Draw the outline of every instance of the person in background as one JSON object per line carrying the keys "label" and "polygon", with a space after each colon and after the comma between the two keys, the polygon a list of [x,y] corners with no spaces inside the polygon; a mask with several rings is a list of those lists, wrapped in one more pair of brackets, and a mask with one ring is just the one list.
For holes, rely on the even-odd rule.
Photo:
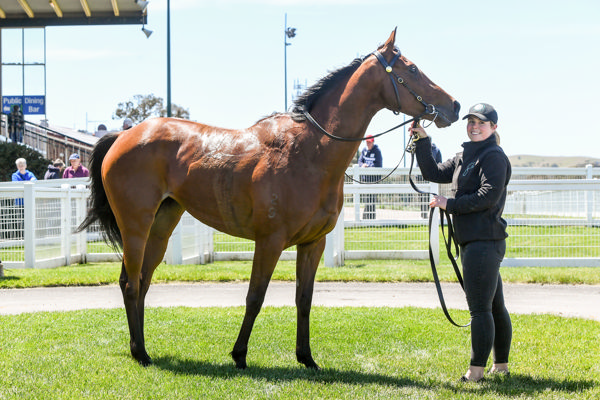
{"label": "person in background", "polygon": [[18,158],[15,162],[17,169],[17,171],[12,174],[12,181],[36,181],[37,179],[34,174],[27,169],[27,161],[23,158]]}
{"label": "person in background", "polygon": [[431,153],[431,140],[421,126],[410,128],[411,135],[418,135],[420,139],[416,141],[416,153],[423,177],[431,182],[452,183],[452,197],[434,196],[430,203],[430,207],[440,207],[452,215],[456,242],[459,246],[464,280],[464,288],[471,317],[471,349],[470,366],[461,381],[482,382],[489,355],[493,350],[493,365],[488,373],[509,375],[508,365],[512,336],[511,319],[504,302],[500,265],[506,252],[507,223],[502,217],[507,194],[507,187],[512,173],[510,162],[500,146],[497,131],[498,114],[494,107],[485,103],[479,103],[470,108],[469,113],[462,119],[468,119],[466,130],[470,140],[462,144],[464,151],[443,163],[436,163]]}
{"label": "person in background", "polygon": [[8,115],[7,120],[8,127],[9,131],[9,136],[14,143],[20,143],[23,141],[23,137],[24,117],[21,111],[20,106],[15,104],[12,109],[12,112]]}
{"label": "person in background", "polygon": [[[366,147],[362,149],[361,154],[358,160],[358,163],[361,168],[368,168],[373,167],[382,168],[382,154],[378,146],[374,142],[374,138],[372,135],[368,135],[366,141]],[[363,215],[363,219],[376,219],[376,208],[375,204],[377,200],[377,194],[369,194],[361,196],[365,204]],[[370,183],[376,183],[381,179],[381,175],[361,175],[360,178],[361,182]]]}
{"label": "person in background", "polygon": [[132,126],[133,128],[133,122],[130,118],[126,118],[123,123],[122,130],[124,131],[130,129]]}
{"label": "person in background", "polygon": [[75,153],[69,157],[69,161],[71,165],[65,169],[62,178],[72,178],[89,177],[89,170],[82,165],[81,164],[80,156]]}
{"label": "person in background", "polygon": [[62,174],[64,166],[64,162],[60,159],[57,158],[53,163],[48,166],[48,169],[46,173],[45,172],[44,180],[58,179],[62,178]]}
{"label": "person in background", "polygon": [[[9,224],[9,237],[16,239],[23,239],[24,235],[24,198],[15,198],[14,203],[14,207]],[[12,174],[12,182],[33,181],[38,181],[34,174],[27,169],[27,161],[23,158],[18,158],[15,162],[17,169],[17,171]]]}
{"label": "person in background", "polygon": [[94,136],[99,137],[101,137],[107,134],[108,133],[107,128],[104,124],[99,124],[95,133]]}

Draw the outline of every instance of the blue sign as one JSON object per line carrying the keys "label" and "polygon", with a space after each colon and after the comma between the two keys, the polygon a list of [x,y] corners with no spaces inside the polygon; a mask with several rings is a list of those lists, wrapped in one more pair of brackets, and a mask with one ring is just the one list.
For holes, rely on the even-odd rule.
{"label": "blue sign", "polygon": [[10,114],[14,105],[16,105],[22,107],[23,96],[3,96],[2,99],[2,112],[6,114]]}
{"label": "blue sign", "polygon": [[8,114],[11,112],[14,105],[20,105],[23,114],[45,114],[45,96],[40,95],[38,96],[6,96],[2,97],[2,113]]}
{"label": "blue sign", "polygon": [[24,96],[23,109],[23,114],[45,114],[45,96],[41,96]]}

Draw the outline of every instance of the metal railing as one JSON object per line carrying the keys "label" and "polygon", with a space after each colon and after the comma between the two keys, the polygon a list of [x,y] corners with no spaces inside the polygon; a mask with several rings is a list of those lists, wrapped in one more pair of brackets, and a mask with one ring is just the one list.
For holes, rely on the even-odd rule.
{"label": "metal railing", "polygon": [[[25,120],[24,123],[22,143],[34,149],[40,153],[46,158],[52,160],[59,158],[64,159],[73,153],[78,153],[83,164],[87,164],[93,148],[93,136],[82,134],[85,138],[89,137],[90,141],[88,142],[44,126],[33,123]],[[0,117],[0,140],[10,141],[10,138],[7,125],[7,115],[2,113]]]}
{"label": "metal railing", "polygon": [[[503,265],[512,266],[600,266],[600,179],[600,169],[589,167],[559,171],[553,168],[531,170],[531,176],[526,169],[515,169],[519,177],[534,176],[532,180],[521,179],[510,182],[504,217],[509,224],[507,253]],[[87,178],[45,181],[0,183],[0,258],[6,268],[45,268],[78,263],[119,260],[119,256],[103,242],[99,227],[95,225],[81,234],[72,233],[85,216],[89,194]],[[429,241],[426,216],[428,197],[414,192],[407,182],[407,170],[395,171],[390,184],[345,184],[344,206],[336,227],[328,234],[324,260],[327,266],[342,265],[347,259],[427,259]],[[207,263],[216,260],[247,260],[253,258],[254,242],[225,235],[204,225],[185,213],[170,239],[164,260],[171,264]],[[445,187],[422,181],[415,170],[419,184],[424,190],[444,193]],[[350,168],[348,175],[372,174],[385,175],[386,170]],[[431,239],[435,255],[440,254],[440,237],[436,228]],[[283,253],[282,259],[295,259],[295,253],[292,249]],[[369,203],[374,204],[373,216],[365,212]],[[544,175],[554,179],[538,179]],[[556,179],[558,172],[565,173]]]}

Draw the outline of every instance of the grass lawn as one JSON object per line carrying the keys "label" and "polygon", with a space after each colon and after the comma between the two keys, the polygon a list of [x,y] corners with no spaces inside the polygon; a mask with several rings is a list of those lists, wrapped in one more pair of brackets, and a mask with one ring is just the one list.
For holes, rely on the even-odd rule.
{"label": "grass lawn", "polygon": [[453,328],[434,310],[410,308],[313,308],[311,324],[313,354],[323,371],[307,370],[295,361],[295,309],[290,307],[266,307],[258,318],[249,345],[248,370],[236,370],[229,356],[243,316],[243,308],[192,308],[177,307],[147,309],[146,344],[155,364],[147,368],[140,367],[129,355],[127,324],[122,310],[92,310],[0,316],[0,399],[281,399],[600,399],[600,355],[597,350],[600,339],[600,322],[549,316],[515,315],[510,378],[494,377],[482,384],[459,383],[458,379],[467,369],[469,350],[469,330]]}
{"label": "grass lawn", "polygon": [[[73,286],[117,284],[121,268],[120,263],[92,263],[52,269],[5,269],[5,277],[0,279],[0,288],[17,288],[47,286]],[[316,281],[408,282],[425,282],[432,281],[432,276],[428,261],[396,260],[349,260],[344,267],[328,268],[321,265],[317,272]],[[251,261],[236,261],[234,262],[217,262],[205,265],[171,265],[163,264],[158,267],[153,277],[153,282],[191,282],[210,281],[215,282],[246,281],[250,279]],[[596,268],[544,268],[526,267],[510,268],[500,268],[504,282],[552,284],[600,284],[600,270]],[[277,266],[273,275],[273,280],[295,281],[295,263],[291,261],[280,261]],[[447,260],[446,265],[442,265],[438,271],[441,281],[456,281],[455,273]]]}

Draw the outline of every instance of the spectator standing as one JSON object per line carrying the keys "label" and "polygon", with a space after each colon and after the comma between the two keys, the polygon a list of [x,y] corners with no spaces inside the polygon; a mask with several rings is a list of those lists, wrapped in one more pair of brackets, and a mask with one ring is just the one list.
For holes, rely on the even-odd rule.
{"label": "spectator standing", "polygon": [[102,137],[108,133],[107,128],[104,124],[100,124],[97,128],[97,130],[94,135],[94,136],[98,137]]}
{"label": "spectator standing", "polygon": [[27,161],[23,158],[18,158],[15,162],[17,169],[17,171],[12,174],[12,181],[36,181],[37,179],[34,174],[27,169]]}
{"label": "spectator standing", "polygon": [[46,173],[45,172],[44,180],[58,179],[62,178],[62,175],[64,166],[64,162],[60,159],[56,159],[53,163],[53,164],[48,165],[48,169]]}
{"label": "spectator standing", "polygon": [[[378,146],[374,142],[374,137],[371,135],[367,135],[366,146],[361,152],[358,163],[361,168],[382,167],[382,154]],[[363,215],[363,219],[376,219],[376,209],[375,204],[377,200],[377,194],[369,194],[361,196],[365,204]],[[381,175],[361,175],[360,178],[361,182],[370,183],[375,183],[381,179]]]}
{"label": "spectator standing", "polygon": [[9,135],[11,139],[14,143],[19,143],[23,141],[23,134],[24,118],[19,105],[14,104],[11,112],[8,116],[8,121]]}
{"label": "spectator standing", "polygon": [[81,164],[80,156],[75,153],[69,157],[69,161],[71,165],[65,169],[62,178],[70,178],[89,177],[89,170],[82,165]]}
{"label": "spectator standing", "polygon": [[126,118],[123,123],[122,130],[124,131],[129,129],[133,127],[133,122],[130,118]]}
{"label": "spectator standing", "polygon": [[[9,231],[10,238],[23,239],[24,235],[24,198],[16,198],[15,203],[14,212],[9,219]],[[18,158],[15,162],[17,169],[17,171],[12,174],[12,182],[31,181],[36,181],[37,179],[34,174],[27,169],[27,164],[25,158]]]}

